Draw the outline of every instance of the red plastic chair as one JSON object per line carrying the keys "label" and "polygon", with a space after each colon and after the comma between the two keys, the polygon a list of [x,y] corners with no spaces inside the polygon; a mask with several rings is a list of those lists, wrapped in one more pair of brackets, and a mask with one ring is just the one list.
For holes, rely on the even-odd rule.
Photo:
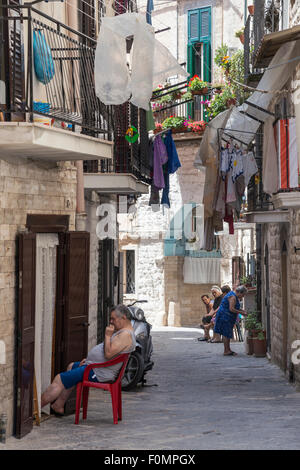
{"label": "red plastic chair", "polygon": [[[94,388],[103,389],[109,391],[111,394],[114,424],[118,424],[118,420],[122,420],[122,406],[121,383],[125,370],[130,354],[126,353],[104,363],[96,363],[90,364],[84,369],[83,381],[77,384],[76,408],[75,419],[75,424],[79,424],[81,401],[83,401],[83,419],[87,418],[88,399],[89,393],[89,388]],[[91,369],[106,367],[117,364],[122,362],[123,363],[117,379],[114,383],[106,383],[92,382],[88,380],[89,374]]]}

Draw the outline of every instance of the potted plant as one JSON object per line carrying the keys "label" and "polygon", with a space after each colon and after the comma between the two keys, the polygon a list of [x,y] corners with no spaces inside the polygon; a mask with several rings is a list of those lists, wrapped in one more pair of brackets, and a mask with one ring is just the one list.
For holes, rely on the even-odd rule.
{"label": "potted plant", "polygon": [[263,328],[262,324],[259,322],[257,322],[255,328],[253,331],[252,342],[253,340],[253,352],[255,357],[264,357],[266,356],[267,348],[266,336],[266,332]]}
{"label": "potted plant", "polygon": [[212,84],[213,93],[218,94],[222,93],[222,91],[224,87],[224,85],[223,84],[215,83],[216,84]]}
{"label": "potted plant", "polygon": [[206,124],[204,121],[189,121],[187,124],[189,130],[190,130],[195,133],[199,134],[203,134],[204,130],[205,130]]}
{"label": "potted plant", "polygon": [[235,33],[235,37],[239,38],[242,44],[244,44],[244,27],[242,28]]}
{"label": "potted plant", "polygon": [[161,132],[163,130],[162,125],[161,123],[155,123],[154,135],[155,134]]}
{"label": "potted plant", "polygon": [[188,86],[193,96],[194,95],[204,95],[208,94],[208,83],[204,81],[202,81],[198,75],[194,75],[191,79]]}
{"label": "potted plant", "polygon": [[191,100],[193,97],[192,93],[188,88],[187,92],[186,92],[182,95],[182,99],[185,101],[187,100]]}
{"label": "potted plant", "polygon": [[223,92],[223,97],[226,103],[227,108],[231,107],[231,106],[236,104],[236,97],[230,88],[231,87],[226,87]]}
{"label": "potted plant", "polygon": [[254,14],[254,5],[250,5],[249,4],[248,9],[249,14],[253,16]]}
{"label": "potted plant", "polygon": [[256,312],[249,312],[245,320],[245,328],[246,332],[245,339],[246,352],[248,355],[252,355],[254,351],[253,344],[253,333],[255,330],[257,323],[257,317]]}
{"label": "potted plant", "polygon": [[187,117],[179,117],[171,116],[167,118],[162,122],[162,130],[166,129],[171,128],[173,133],[176,132],[187,132],[187,127],[183,124],[187,121]]}

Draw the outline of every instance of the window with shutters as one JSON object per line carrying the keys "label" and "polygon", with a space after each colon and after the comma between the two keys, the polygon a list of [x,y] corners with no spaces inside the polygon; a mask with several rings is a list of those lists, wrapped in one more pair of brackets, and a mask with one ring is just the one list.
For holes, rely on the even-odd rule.
{"label": "window with shutters", "polygon": [[[191,77],[198,75],[203,81],[211,82],[212,75],[211,70],[211,8],[207,7],[188,11],[188,33],[187,56],[187,70]],[[193,115],[194,119],[199,120],[208,120],[201,102],[204,101],[202,96],[195,96],[194,104],[190,105],[189,114]]]}

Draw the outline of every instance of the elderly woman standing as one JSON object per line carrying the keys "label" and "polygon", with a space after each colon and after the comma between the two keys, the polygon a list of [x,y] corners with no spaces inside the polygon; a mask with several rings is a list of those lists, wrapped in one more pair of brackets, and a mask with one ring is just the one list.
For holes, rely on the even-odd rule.
{"label": "elderly woman standing", "polygon": [[243,314],[241,315],[247,316],[246,312],[240,308],[240,302],[243,298],[247,292],[247,288],[243,286],[239,286],[234,290],[228,293],[223,299],[217,313],[215,324],[214,332],[222,335],[224,344],[224,356],[231,355],[229,356],[236,355],[236,353],[230,350],[230,340],[233,336],[233,328],[235,324],[238,314]]}

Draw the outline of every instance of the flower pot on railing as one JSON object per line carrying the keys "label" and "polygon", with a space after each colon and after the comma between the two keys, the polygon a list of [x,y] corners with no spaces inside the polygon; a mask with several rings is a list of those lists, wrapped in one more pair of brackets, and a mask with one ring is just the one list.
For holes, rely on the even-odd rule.
{"label": "flower pot on railing", "polygon": [[240,40],[243,45],[244,43],[244,34],[241,34],[239,37]]}
{"label": "flower pot on railing", "polygon": [[183,127],[172,128],[172,133],[182,133],[187,132],[187,128],[185,126],[181,126]]}
{"label": "flower pot on railing", "polygon": [[208,87],[203,88],[198,90],[191,90],[192,95],[207,95],[208,93]]}

